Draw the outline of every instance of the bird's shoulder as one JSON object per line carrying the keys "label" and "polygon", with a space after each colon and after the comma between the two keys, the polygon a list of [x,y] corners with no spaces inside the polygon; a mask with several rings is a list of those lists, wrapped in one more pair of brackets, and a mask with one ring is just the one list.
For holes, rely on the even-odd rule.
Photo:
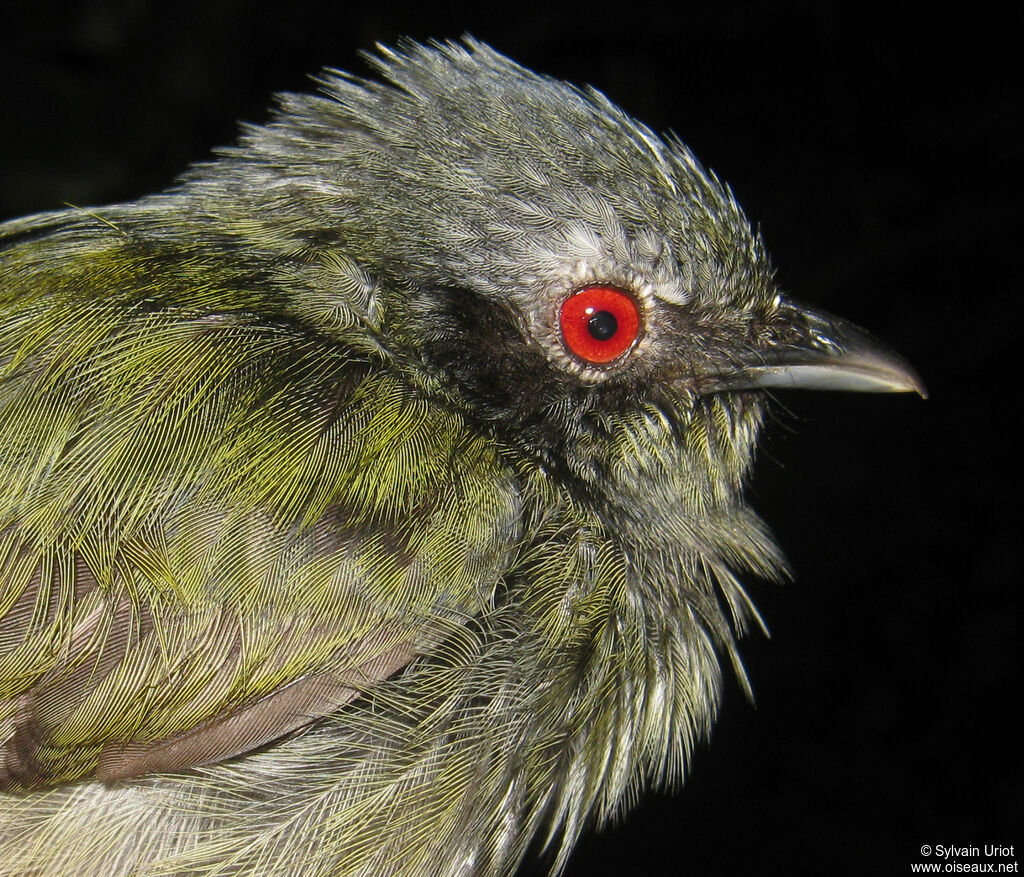
{"label": "bird's shoulder", "polygon": [[113,226],[68,250],[59,265],[44,255],[58,221],[8,228],[0,238],[4,280],[0,310],[0,786],[25,787],[95,775],[109,779],[190,767],[249,751],[338,708],[426,651],[448,625],[463,623],[486,608],[517,544],[521,497],[513,474],[493,440],[373,355],[358,330],[329,337],[274,307],[274,285],[254,276],[246,289],[244,268],[193,253],[157,252]]}

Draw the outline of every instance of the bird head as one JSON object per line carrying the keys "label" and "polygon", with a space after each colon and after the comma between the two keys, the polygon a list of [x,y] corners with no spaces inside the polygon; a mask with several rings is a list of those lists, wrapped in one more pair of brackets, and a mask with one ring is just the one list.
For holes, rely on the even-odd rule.
{"label": "bird head", "polygon": [[413,43],[369,57],[383,82],[327,72],[318,95],[285,95],[271,124],[251,128],[238,147],[226,150],[216,176],[198,169],[186,186],[205,196],[214,188],[252,209],[240,226],[250,248],[256,243],[293,270],[287,278],[294,311],[326,331],[346,333],[358,323],[374,352],[402,370],[414,384],[583,491],[614,497],[616,485],[663,480],[669,471],[698,505],[736,495],[748,468],[768,388],[795,387],[922,392],[920,381],[903,361],[855,326],[797,305],[779,292],[762,242],[729,191],[674,136],[663,140],[601,95],[532,72],[469,38],[464,43],[426,47]]}

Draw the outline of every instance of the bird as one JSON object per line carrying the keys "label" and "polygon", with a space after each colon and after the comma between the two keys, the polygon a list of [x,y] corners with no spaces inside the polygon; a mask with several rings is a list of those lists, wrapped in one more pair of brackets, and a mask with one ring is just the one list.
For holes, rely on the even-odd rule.
{"label": "bird", "polygon": [[273,875],[511,875],[539,849],[557,875],[584,831],[629,809],[645,790],[682,780],[697,743],[708,738],[728,673],[748,687],[737,640],[761,622],[743,581],[783,579],[788,567],[768,528],[748,505],[745,487],[772,397],[788,388],[925,393],[920,378],[902,358],[854,324],[799,304],[778,287],[764,244],[731,193],[675,135],[658,135],[597,92],[532,72],[470,36],[457,41],[377,46],[368,77],[324,70],[313,93],[279,95],[272,116],[158,193],[128,203],[45,212],[0,224],[0,875]]}

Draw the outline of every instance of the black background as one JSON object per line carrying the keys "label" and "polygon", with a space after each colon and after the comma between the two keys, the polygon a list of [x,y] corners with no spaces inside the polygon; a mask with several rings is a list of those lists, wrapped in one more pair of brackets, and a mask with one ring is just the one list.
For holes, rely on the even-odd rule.
{"label": "black background", "polygon": [[751,707],[731,681],[711,745],[699,748],[685,790],[648,796],[620,827],[587,836],[570,863],[569,874],[906,874],[923,844],[1012,844],[1024,859],[1019,704],[1022,678],[1018,546],[1020,392],[1014,363],[1020,359],[1020,90],[1016,80],[1022,17],[971,4],[946,19],[929,6],[845,2],[681,3],[507,3],[489,7],[292,2],[270,5],[210,0],[85,0],[72,6],[28,2],[0,13],[0,219],[44,209],[130,199],[166,186],[182,168],[235,137],[236,120],[262,121],[272,91],[307,88],[306,76],[325,64],[365,72],[356,50],[406,34],[422,39],[473,33],[532,68],[596,86],[655,129],[673,128],[733,189],[767,239],[783,286],[796,297],[855,320],[900,349],[920,369],[932,397],[782,394],[764,444],[751,497],[787,550],[797,578],[783,588],[754,582],[752,590],[772,630],[770,641],[754,634],[743,645],[758,704]]}

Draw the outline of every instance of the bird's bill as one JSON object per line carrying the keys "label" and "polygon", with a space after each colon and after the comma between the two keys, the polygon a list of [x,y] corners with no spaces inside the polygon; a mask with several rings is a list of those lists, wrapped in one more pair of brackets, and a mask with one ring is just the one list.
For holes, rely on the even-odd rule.
{"label": "bird's bill", "polygon": [[786,388],[867,392],[917,392],[923,399],[928,394],[919,376],[904,359],[866,331],[843,319],[785,302],[780,304],[780,313],[785,323],[785,340],[751,351],[730,374],[708,376],[710,387],[702,388],[706,391]]}

